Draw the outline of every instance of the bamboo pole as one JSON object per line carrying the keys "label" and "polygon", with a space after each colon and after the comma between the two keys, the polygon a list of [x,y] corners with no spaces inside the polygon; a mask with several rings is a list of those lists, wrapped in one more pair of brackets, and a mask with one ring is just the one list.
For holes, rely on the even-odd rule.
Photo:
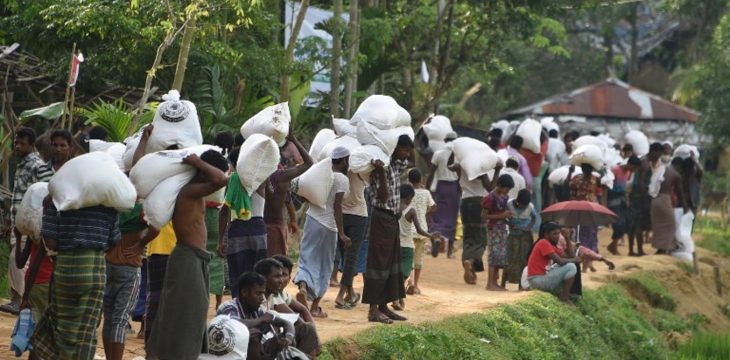
{"label": "bamboo pole", "polygon": [[70,83],[73,75],[71,71],[76,51],[76,44],[74,41],[73,45],[70,59],[69,64],[69,73],[65,90],[64,107],[63,114],[62,112],[60,127],[65,129],[66,118],[69,111],[69,107],[68,107],[71,89]]}

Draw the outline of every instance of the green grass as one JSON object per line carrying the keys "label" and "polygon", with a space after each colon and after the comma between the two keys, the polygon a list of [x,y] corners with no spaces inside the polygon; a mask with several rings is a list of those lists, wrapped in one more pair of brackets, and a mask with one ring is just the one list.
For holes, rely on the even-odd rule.
{"label": "green grass", "polygon": [[730,256],[730,230],[726,229],[723,229],[717,221],[708,220],[709,222],[700,227],[696,227],[696,229],[702,236],[702,240],[697,242],[697,245],[711,251],[728,256]]}
{"label": "green grass", "polygon": [[[609,284],[596,291],[587,290],[577,307],[569,307],[557,301],[555,297],[541,292],[517,304],[501,306],[486,312],[452,317],[437,322],[415,325],[380,326],[359,333],[348,340],[337,339],[326,344],[321,359],[554,359],[666,359],[670,353],[663,333],[638,310],[638,303],[621,285]],[[660,313],[662,327],[676,330],[689,328],[681,319]]]}
{"label": "green grass", "polygon": [[7,239],[1,239],[0,242],[0,297],[6,298],[10,298],[10,289],[7,276],[8,263],[9,259],[10,250],[10,246],[6,240]]}
{"label": "green grass", "polygon": [[673,358],[677,360],[725,360],[730,359],[730,334],[716,334],[698,333],[693,336],[692,340],[680,347]]}

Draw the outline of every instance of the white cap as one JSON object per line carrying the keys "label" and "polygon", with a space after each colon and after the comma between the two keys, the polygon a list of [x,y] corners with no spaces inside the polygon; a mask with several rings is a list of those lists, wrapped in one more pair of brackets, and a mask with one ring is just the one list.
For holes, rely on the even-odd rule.
{"label": "white cap", "polygon": [[228,315],[219,315],[212,319],[208,326],[208,354],[201,354],[198,360],[209,360],[213,359],[222,360],[245,360],[247,356],[249,337],[249,332],[247,327],[241,322],[234,318],[232,318]]}

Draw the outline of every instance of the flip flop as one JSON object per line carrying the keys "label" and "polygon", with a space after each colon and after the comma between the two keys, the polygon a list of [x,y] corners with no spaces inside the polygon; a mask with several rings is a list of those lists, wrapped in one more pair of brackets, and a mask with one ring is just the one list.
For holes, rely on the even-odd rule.
{"label": "flip flop", "polygon": [[359,302],[361,298],[361,294],[359,293],[355,293],[354,299],[351,299],[353,300],[346,302],[352,307],[356,307]]}
{"label": "flip flop", "polygon": [[348,310],[352,309],[353,307],[353,305],[347,302],[343,303],[339,303],[335,302],[335,308],[339,309]]}

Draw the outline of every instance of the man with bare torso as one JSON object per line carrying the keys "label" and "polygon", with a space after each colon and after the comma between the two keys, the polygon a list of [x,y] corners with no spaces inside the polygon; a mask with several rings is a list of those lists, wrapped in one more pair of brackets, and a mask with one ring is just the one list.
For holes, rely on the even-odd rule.
{"label": "man with bare torso", "polygon": [[198,156],[189,154],[182,162],[198,169],[197,175],[181,189],[176,202],[172,222],[177,238],[177,244],[168,260],[158,313],[153,323],[150,337],[147,346],[148,358],[159,359],[197,359],[202,350],[206,349],[205,334],[207,314],[209,304],[208,289],[208,265],[211,255],[206,249],[207,234],[204,218],[205,206],[204,197],[211,194],[226,185],[227,179],[224,172],[228,170],[228,163],[221,154],[211,149]]}

